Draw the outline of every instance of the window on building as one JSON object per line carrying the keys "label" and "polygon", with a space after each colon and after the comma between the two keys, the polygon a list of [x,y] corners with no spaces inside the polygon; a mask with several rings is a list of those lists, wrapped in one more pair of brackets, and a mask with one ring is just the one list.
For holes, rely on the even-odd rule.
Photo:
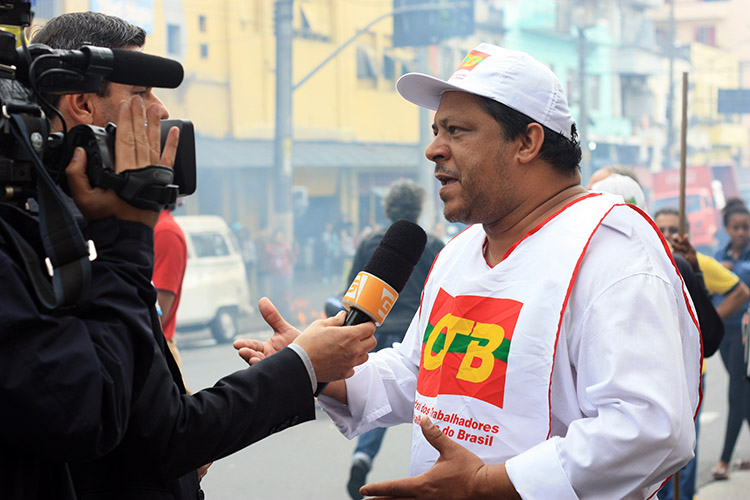
{"label": "window on building", "polygon": [[599,111],[601,108],[601,75],[590,75],[588,78],[588,85],[589,95],[587,96],[589,109],[593,111]]}
{"label": "window on building", "polygon": [[296,6],[293,23],[295,35],[296,36],[312,40],[316,40],[325,42],[330,41],[331,27],[331,20],[332,14],[330,10],[330,5],[326,3],[320,3],[314,8],[301,3]]}
{"label": "window on building", "polygon": [[205,33],[207,29],[206,26],[206,16],[201,14],[198,18],[198,27],[200,32]]}
{"label": "window on building", "polygon": [[203,60],[208,58],[208,44],[204,43],[200,44],[200,56]]}
{"label": "window on building", "polygon": [[167,50],[168,54],[173,55],[181,55],[181,26],[173,24],[167,24]]}
{"label": "window on building", "polygon": [[568,68],[566,72],[566,82],[568,101],[570,105],[579,105],[580,101],[578,80],[579,76],[577,71],[573,69]]}
{"label": "window on building", "polygon": [[715,46],[715,26],[698,26],[695,30],[695,41],[711,46]]}
{"label": "window on building", "polygon": [[361,82],[373,87],[377,84],[378,72],[374,57],[370,49],[362,46],[357,47],[357,79]]}
{"label": "window on building", "polygon": [[392,57],[387,54],[383,56],[383,75],[386,80],[395,80],[397,77],[397,71],[396,69],[397,65],[397,61]]}

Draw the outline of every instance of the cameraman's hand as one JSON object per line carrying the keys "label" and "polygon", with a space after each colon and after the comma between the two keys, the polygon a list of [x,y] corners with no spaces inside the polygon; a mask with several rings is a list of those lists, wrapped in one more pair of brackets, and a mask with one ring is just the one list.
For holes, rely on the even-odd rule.
{"label": "cameraman's hand", "polygon": [[[122,101],[119,109],[115,147],[115,171],[119,173],[128,170],[157,164],[169,167],[173,167],[180,132],[175,126],[170,130],[163,151],[160,156],[160,138],[161,134],[160,107],[155,103],[145,110],[140,96],[135,96],[129,101]],[[77,148],[66,170],[67,179],[74,201],[87,220],[103,219],[114,215],[119,219],[140,222],[153,228],[158,220],[159,212],[135,208],[123,200],[112,190],[91,187],[86,172],[87,157],[83,148]]]}

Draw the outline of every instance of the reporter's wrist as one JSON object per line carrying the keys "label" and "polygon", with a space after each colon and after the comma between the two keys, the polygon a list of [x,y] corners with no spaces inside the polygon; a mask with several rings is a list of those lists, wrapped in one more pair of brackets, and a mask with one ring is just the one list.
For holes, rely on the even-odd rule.
{"label": "reporter's wrist", "polygon": [[307,371],[310,378],[312,391],[316,396],[319,391],[318,388],[319,386],[313,365],[311,359],[305,350],[298,344],[292,343],[287,346],[296,353],[301,359]]}

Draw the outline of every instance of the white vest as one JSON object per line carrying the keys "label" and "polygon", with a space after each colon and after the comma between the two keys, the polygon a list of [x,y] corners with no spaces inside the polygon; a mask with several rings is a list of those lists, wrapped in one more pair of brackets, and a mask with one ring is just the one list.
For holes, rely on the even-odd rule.
{"label": "white vest", "polygon": [[[603,218],[621,199],[606,195],[594,195],[573,201],[518,242],[495,268],[488,267],[483,254],[486,236],[480,224],[472,226],[452,240],[439,255],[425,286],[418,331],[424,333],[414,412],[415,424],[425,414],[446,434],[479,456],[487,464],[499,464],[549,438],[551,417],[550,396],[552,370],[562,319],[578,269],[589,241]],[[414,425],[410,474],[425,470],[437,459],[438,454],[423,437],[419,427]]]}

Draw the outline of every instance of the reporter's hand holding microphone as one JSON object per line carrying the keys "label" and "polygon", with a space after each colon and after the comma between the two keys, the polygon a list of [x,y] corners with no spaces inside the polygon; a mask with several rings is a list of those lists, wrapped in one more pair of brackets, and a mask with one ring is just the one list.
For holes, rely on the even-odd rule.
{"label": "reporter's hand holding microphone", "polygon": [[[421,256],[426,245],[426,234],[417,224],[404,220],[398,220],[390,227],[370,259],[351,285],[342,302],[349,307],[348,313],[341,312],[333,317],[315,321],[302,332],[287,322],[266,297],[259,301],[259,309],[264,319],[274,329],[274,335],[265,342],[249,339],[236,340],[233,344],[241,357],[251,365],[293,343],[303,348],[310,358],[321,390],[325,383],[343,379],[353,375],[353,368],[367,361],[367,353],[377,345],[373,335],[376,326],[382,324]],[[342,390],[345,399],[345,387],[329,387],[325,394],[340,399]]]}

